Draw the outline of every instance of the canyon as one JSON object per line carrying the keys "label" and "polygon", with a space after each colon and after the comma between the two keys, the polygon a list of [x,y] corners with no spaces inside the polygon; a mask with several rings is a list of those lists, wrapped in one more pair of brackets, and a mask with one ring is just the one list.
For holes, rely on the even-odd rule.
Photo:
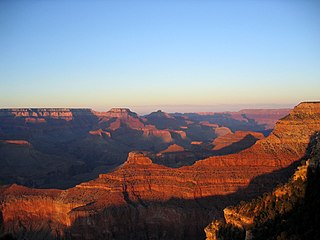
{"label": "canyon", "polygon": [[[252,145],[259,138],[249,137],[243,139],[230,137],[225,139],[225,148],[218,151],[214,150],[214,140],[228,133],[233,133],[228,127],[215,123],[216,118],[210,118],[211,115],[199,115],[199,120],[191,120],[184,114],[177,116],[159,111],[144,116],[140,116],[126,108],[114,108],[106,112],[98,112],[91,109],[45,108],[27,108],[23,109],[0,109],[0,183],[6,184],[15,183],[30,187],[43,188],[55,188],[64,189],[72,187],[80,183],[94,179],[101,173],[109,172],[125,162],[129,151],[143,151],[156,163],[172,167],[179,167],[192,164],[197,160],[214,155],[219,155],[239,151]],[[238,120],[240,112],[236,118],[223,112],[223,117],[218,118],[224,123],[233,123],[228,125],[237,131],[241,130],[236,126],[246,126],[252,133],[260,129],[260,135],[269,129],[265,126],[270,119],[264,123],[256,121],[247,117]],[[288,109],[279,109],[280,116],[272,114],[275,110],[269,110],[274,122],[280,117],[288,113]],[[268,110],[264,110],[263,115],[259,116],[260,110],[250,110],[258,113],[252,116],[260,120]],[[171,151],[170,146],[180,145],[180,151]],[[207,122],[200,118],[205,117]],[[228,148],[228,143],[233,145]]]}
{"label": "canyon", "polygon": [[[254,122],[250,134],[236,131],[247,131],[252,121],[246,121],[230,118],[224,113],[211,119],[210,114],[170,115],[169,117],[160,112],[141,118],[127,110],[113,110],[111,119],[109,114],[93,114],[94,118],[98,118],[99,129],[110,132],[111,138],[120,140],[128,146],[133,146],[135,151],[130,151],[126,161],[114,166],[108,173],[100,173],[96,179],[78,184],[74,187],[65,190],[29,188],[15,184],[5,185],[0,188],[1,234],[8,234],[19,239],[164,239],[205,239],[204,228],[215,218],[223,217],[223,209],[242,200],[248,200],[272,189],[278,184],[287,181],[307,152],[311,137],[320,131],[320,102],[304,102],[296,106],[289,114],[278,121],[270,135],[265,138],[260,134],[268,129],[264,127],[271,123],[270,119],[262,126]],[[243,140],[248,135],[256,139],[251,146],[246,145],[246,149],[237,149],[236,153],[224,155],[219,154],[195,161],[191,165],[172,168],[159,164],[148,156],[149,152],[139,148],[146,137],[157,140],[156,135],[161,137],[153,154],[162,154],[186,152],[186,146],[193,146],[195,151],[207,152],[204,142],[210,139],[210,152],[225,148],[227,139],[232,139],[232,143]],[[71,131],[82,125],[81,129],[92,131],[91,119],[76,119],[81,115],[72,115],[73,121],[68,114],[58,115],[54,114],[54,118],[69,122],[75,121]],[[182,144],[182,137],[169,139],[166,134],[178,129],[168,129],[168,123],[180,126],[178,131],[185,131],[190,145]],[[125,132],[127,137],[128,131],[123,131],[122,126],[131,131],[139,131],[143,137],[141,141],[120,138]],[[16,127],[7,122],[4,128],[1,124],[1,131],[6,134],[8,128],[21,133],[22,125]],[[229,128],[232,133],[228,131],[218,137],[214,134],[217,127]],[[102,133],[88,136],[110,141],[110,136]],[[29,147],[33,144],[31,140],[23,144],[1,143],[4,145]],[[229,125],[222,125],[223,116],[228,118]],[[248,119],[241,114],[254,114],[249,111],[235,116]],[[57,123],[53,127],[65,129]],[[258,121],[263,121],[267,116],[262,116]],[[213,146],[214,138],[219,144]],[[152,131],[152,134],[144,134],[145,131]],[[23,118],[30,118],[27,113]],[[231,127],[229,122],[236,123]],[[200,144],[190,144],[195,141]],[[219,121],[214,123],[217,117]]]}

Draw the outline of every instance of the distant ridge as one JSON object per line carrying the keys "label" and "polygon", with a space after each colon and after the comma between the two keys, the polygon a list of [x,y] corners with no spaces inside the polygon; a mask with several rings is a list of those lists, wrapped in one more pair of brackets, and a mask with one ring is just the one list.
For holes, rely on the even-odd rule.
{"label": "distant ridge", "polygon": [[[152,160],[140,152],[132,152],[125,163],[108,174],[100,174],[97,179],[79,184],[75,187],[63,191],[50,189],[42,190],[22,187],[15,185],[5,186],[0,189],[1,210],[3,218],[4,233],[23,234],[24,237],[31,237],[35,231],[41,229],[41,237],[54,238],[69,236],[77,237],[84,236],[89,239],[110,239],[116,236],[123,239],[145,239],[145,232],[151,238],[157,239],[158,235],[169,239],[198,239],[204,236],[203,228],[212,220],[212,216],[219,213],[226,205],[264,192],[280,182],[285,180],[292,170],[290,166],[303,157],[308,146],[311,136],[320,130],[320,103],[301,103],[292,110],[289,115],[278,121],[274,130],[269,136],[256,142],[252,147],[235,154],[211,157],[198,161],[191,166],[186,166],[174,169],[152,163]],[[38,206],[46,206],[38,212]]]}

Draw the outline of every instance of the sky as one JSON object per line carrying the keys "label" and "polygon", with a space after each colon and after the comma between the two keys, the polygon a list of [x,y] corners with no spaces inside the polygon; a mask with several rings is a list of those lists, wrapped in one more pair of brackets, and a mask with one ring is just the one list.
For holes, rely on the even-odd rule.
{"label": "sky", "polygon": [[242,1],[238,0],[212,1],[170,0],[154,1],[121,1],[83,0],[29,1],[1,0],[0,5],[0,108],[23,107],[87,107],[99,110],[107,110],[112,107],[128,107],[141,113],[161,109],[173,112],[232,110],[244,108],[262,108],[292,107],[302,101],[320,99],[320,1],[294,0]]}

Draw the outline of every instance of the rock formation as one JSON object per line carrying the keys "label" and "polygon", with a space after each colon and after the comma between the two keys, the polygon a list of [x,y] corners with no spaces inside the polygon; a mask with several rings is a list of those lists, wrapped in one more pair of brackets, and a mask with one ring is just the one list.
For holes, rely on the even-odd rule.
{"label": "rock formation", "polygon": [[[143,154],[135,152],[129,154],[127,161],[122,165],[110,173],[102,174],[96,179],[66,190],[36,190],[14,185],[1,187],[0,208],[2,219],[2,233],[10,233],[21,238],[41,239],[45,238],[102,239],[191,239],[203,237],[203,227],[227,205],[260,194],[271,188],[280,181],[284,181],[292,168],[284,169],[304,156],[310,138],[315,132],[320,131],[320,103],[301,103],[286,117],[280,120],[270,136],[257,142],[250,148],[235,154],[211,157],[197,162],[193,165],[174,169],[155,164]],[[261,174],[273,174],[272,178],[264,178],[254,181]],[[271,173],[281,170],[281,174]]]}
{"label": "rock formation", "polygon": [[213,150],[217,153],[215,154],[226,154],[235,153],[245,149],[253,145],[256,141],[264,138],[263,134],[259,132],[241,131],[237,131],[234,133],[228,133],[228,134],[217,137],[212,143],[213,147],[214,146],[212,150]]}
{"label": "rock formation", "polygon": [[[218,125],[215,121],[226,122],[236,130],[244,124],[250,130],[255,129],[257,125],[254,121],[230,119],[230,115],[220,114],[218,118],[214,117],[210,121],[198,121],[183,114],[170,114],[158,111],[142,117],[126,108],[113,108],[106,112],[99,112],[88,109],[56,108],[25,108],[21,109],[0,109],[0,141],[15,141],[15,145],[0,144],[0,165],[12,163],[6,167],[0,168],[0,180],[4,183],[16,183],[31,187],[46,188],[70,188],[81,182],[91,180],[97,177],[99,173],[108,172],[123,163],[130,151],[149,151],[148,155],[157,163],[172,167],[179,167],[193,164],[197,160],[210,156],[236,152],[254,143],[255,139],[249,139],[250,144],[234,143],[231,151],[215,151],[210,144],[215,138],[231,133],[230,129],[222,125]],[[173,144],[181,145],[185,150],[178,153],[166,153],[157,159],[156,154],[166,149]],[[20,160],[28,163],[28,168],[24,168],[19,164]],[[29,142],[30,146],[19,147],[17,143]],[[261,114],[265,115],[269,111],[265,110]],[[264,130],[262,122],[259,126]],[[233,147],[239,145],[243,146],[240,148]],[[259,116],[258,112],[255,117]]]}
{"label": "rock formation", "polygon": [[[182,114],[182,115],[194,121],[206,122],[223,126],[230,128],[233,131],[239,130],[243,130],[260,131],[273,129],[274,126],[277,120],[285,116],[289,113],[290,109],[246,109],[235,112],[213,112],[191,113]],[[175,115],[181,116],[181,114],[177,114]],[[268,133],[268,131],[265,132]]]}
{"label": "rock formation", "polygon": [[176,144],[173,144],[171,145],[166,149],[160,152],[160,154],[166,153],[179,152],[183,152],[185,149],[183,147]]}
{"label": "rock formation", "polygon": [[261,196],[248,202],[242,202],[238,205],[228,207],[223,210],[224,214],[224,219],[215,220],[205,228],[207,240],[228,239],[232,240],[267,239],[319,239],[320,235],[319,226],[320,213],[318,209],[320,205],[319,194],[318,190],[320,181],[320,133],[318,132],[312,138],[310,142],[308,152],[305,158],[297,169],[287,183],[278,186],[271,192],[265,193]]}
{"label": "rock formation", "polygon": [[218,127],[214,128],[215,133],[218,137],[223,136],[228,134],[232,134],[232,132],[229,128],[225,127]]}

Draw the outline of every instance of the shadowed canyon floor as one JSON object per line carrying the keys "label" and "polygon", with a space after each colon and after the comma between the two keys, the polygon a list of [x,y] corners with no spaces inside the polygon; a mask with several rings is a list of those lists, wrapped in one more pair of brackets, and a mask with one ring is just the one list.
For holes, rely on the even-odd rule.
{"label": "shadowed canyon floor", "polygon": [[[304,157],[311,136],[320,130],[320,103],[309,102],[300,104],[293,109],[289,115],[278,121],[272,133],[267,137],[258,141],[251,147],[235,154],[220,156],[214,156],[198,161],[192,165],[178,168],[171,168],[153,163],[151,159],[139,152],[131,152],[126,162],[109,173],[100,175],[97,179],[82,183],[73,188],[65,190],[49,190],[33,189],[16,185],[9,185],[1,187],[1,233],[10,233],[19,238],[40,239],[46,238],[99,239],[201,239],[205,238],[203,229],[214,217],[222,216],[222,209],[228,205],[237,203],[241,200],[250,198],[271,190],[277,183],[286,181],[300,159]],[[134,121],[133,125],[137,127],[140,123]],[[115,128],[119,125],[115,124],[111,128]],[[174,146],[173,149],[181,149]]]}
{"label": "shadowed canyon floor", "polygon": [[[272,110],[250,110],[251,118],[244,113],[223,113],[193,114],[197,119],[189,118],[188,114],[174,115],[158,111],[145,116],[140,116],[128,109],[120,108],[114,108],[107,112],[97,112],[90,109],[60,109],[0,109],[0,183],[16,183],[31,187],[44,188],[68,188],[85,181],[94,179],[101,173],[107,173],[126,161],[127,156],[130,151],[143,151],[157,163],[172,167],[179,167],[192,164],[197,160],[210,156],[236,152],[251,146],[257,140],[262,137],[254,131],[266,132],[280,118],[288,113],[288,109]],[[235,131],[247,129],[252,132],[242,131],[233,133],[228,127]],[[265,117],[266,113],[270,113],[269,117]],[[221,146],[218,151],[216,145]]]}

